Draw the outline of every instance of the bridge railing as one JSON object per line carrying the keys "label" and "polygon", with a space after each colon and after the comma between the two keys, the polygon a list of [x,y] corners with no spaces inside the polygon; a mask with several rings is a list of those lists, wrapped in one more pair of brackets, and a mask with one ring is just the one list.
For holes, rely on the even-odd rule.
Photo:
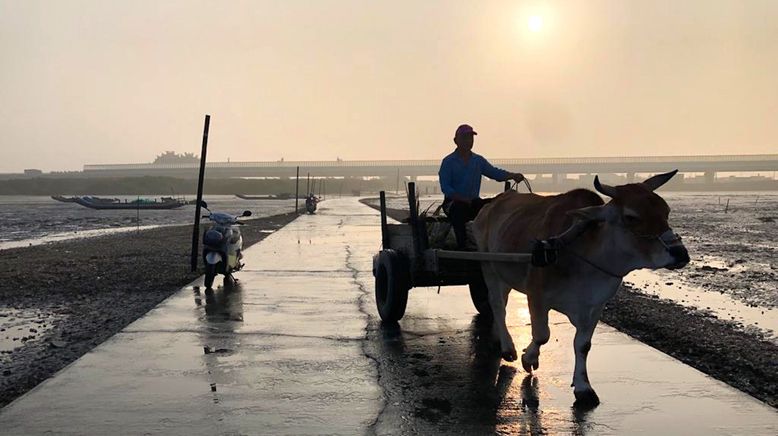
{"label": "bridge railing", "polygon": [[[773,161],[778,162],[778,154],[766,154],[762,155],[721,155],[677,156],[607,157],[539,158],[509,159],[491,159],[492,163],[498,166],[545,165],[603,164],[664,163],[706,163],[729,162],[758,162]],[[208,168],[228,169],[251,168],[294,168],[298,166],[305,168],[338,168],[361,167],[434,167],[440,165],[440,160],[351,160],[347,161],[282,161],[238,162],[211,162],[207,164]],[[178,163],[156,164],[148,163],[144,164],[92,164],[84,165],[84,171],[167,169],[196,169],[200,165],[195,163]]]}

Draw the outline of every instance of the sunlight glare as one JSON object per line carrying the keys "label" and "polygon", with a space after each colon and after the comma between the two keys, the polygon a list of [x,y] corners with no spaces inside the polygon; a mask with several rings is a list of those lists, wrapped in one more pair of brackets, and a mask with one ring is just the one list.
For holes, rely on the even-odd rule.
{"label": "sunlight glare", "polygon": [[537,15],[533,15],[529,17],[527,24],[530,31],[534,32],[538,32],[542,29],[543,25],[543,18]]}

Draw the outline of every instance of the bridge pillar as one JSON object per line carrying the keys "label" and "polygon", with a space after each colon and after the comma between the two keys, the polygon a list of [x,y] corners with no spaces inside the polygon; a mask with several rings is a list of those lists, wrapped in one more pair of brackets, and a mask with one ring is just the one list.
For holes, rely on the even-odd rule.
{"label": "bridge pillar", "polygon": [[715,179],[716,173],[715,171],[706,171],[704,174],[706,184],[710,184],[714,183]]}
{"label": "bridge pillar", "polygon": [[416,183],[418,178],[418,177],[414,175],[415,176],[410,176],[410,181],[414,183]]}
{"label": "bridge pillar", "polygon": [[626,174],[627,182],[628,183],[634,183],[635,181],[635,174],[634,172],[630,172]]}
{"label": "bridge pillar", "polygon": [[552,176],[552,182],[553,186],[559,186],[561,182],[565,177],[566,176],[565,174],[553,173]]}

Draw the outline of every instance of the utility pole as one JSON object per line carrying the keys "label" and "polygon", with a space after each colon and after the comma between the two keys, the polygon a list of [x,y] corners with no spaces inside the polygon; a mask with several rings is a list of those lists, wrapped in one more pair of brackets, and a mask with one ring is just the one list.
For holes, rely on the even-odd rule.
{"label": "utility pole", "polygon": [[296,173],[296,180],[295,201],[295,214],[299,213],[299,206],[298,208],[299,202],[299,166],[297,166]]}
{"label": "utility pole", "polygon": [[205,116],[204,127],[201,151],[200,163],[195,211],[195,220],[193,228],[192,241],[191,264],[191,271],[193,272],[197,271],[198,257],[199,226],[201,215],[201,205],[203,193],[204,176],[206,161],[207,145],[210,120],[210,115],[206,114]]}

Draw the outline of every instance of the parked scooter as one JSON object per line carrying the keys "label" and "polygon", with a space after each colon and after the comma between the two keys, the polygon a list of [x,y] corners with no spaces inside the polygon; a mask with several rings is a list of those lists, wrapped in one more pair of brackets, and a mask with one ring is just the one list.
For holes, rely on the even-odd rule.
{"label": "parked scooter", "polygon": [[305,200],[305,204],[306,210],[308,214],[313,214],[316,212],[317,206],[319,199],[311,193],[307,196]]}
{"label": "parked scooter", "polygon": [[203,258],[205,266],[205,280],[204,284],[206,289],[211,289],[216,275],[221,274],[225,276],[224,283],[231,286],[235,281],[232,273],[238,271],[243,267],[242,256],[243,240],[238,226],[245,224],[238,221],[238,218],[251,216],[251,211],[245,210],[241,216],[234,216],[226,213],[212,212],[208,209],[206,201],[202,201],[201,206],[210,214],[202,216],[211,220],[212,224],[210,228],[203,233]]}

